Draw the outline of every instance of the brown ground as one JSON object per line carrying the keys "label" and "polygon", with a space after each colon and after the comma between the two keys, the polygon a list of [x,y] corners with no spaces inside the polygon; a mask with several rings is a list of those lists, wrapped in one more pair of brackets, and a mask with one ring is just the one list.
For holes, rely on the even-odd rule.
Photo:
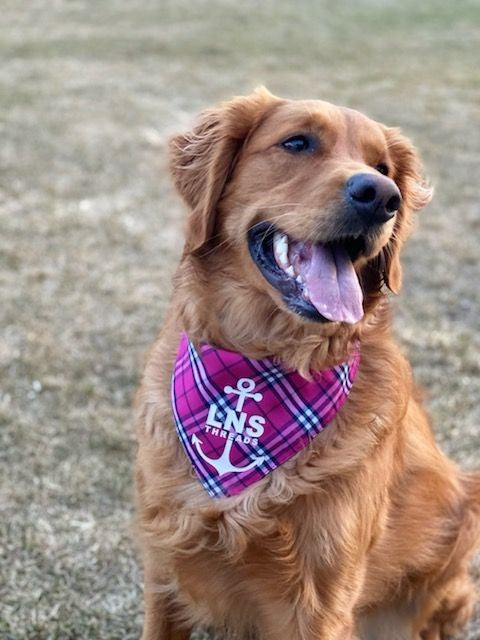
{"label": "brown ground", "polygon": [[[437,190],[435,201],[422,215],[406,256],[407,277],[403,296],[396,301],[398,335],[413,360],[416,376],[426,389],[438,436],[451,455],[465,467],[480,467],[479,353],[480,269],[480,200],[477,176],[480,159],[480,6],[477,0],[452,3],[430,0],[294,1],[151,0],[31,0],[27,3],[3,0],[0,10],[0,129],[0,223],[0,327],[0,504],[0,637],[11,640],[70,639],[137,639],[141,620],[141,572],[131,538],[133,433],[130,407],[144,352],[159,328],[168,296],[170,276],[181,247],[182,210],[170,187],[164,169],[165,140],[172,131],[184,127],[201,107],[264,82],[275,93],[295,97],[319,97],[358,108],[389,124],[401,126],[418,144]],[[480,639],[479,621],[464,638]]]}

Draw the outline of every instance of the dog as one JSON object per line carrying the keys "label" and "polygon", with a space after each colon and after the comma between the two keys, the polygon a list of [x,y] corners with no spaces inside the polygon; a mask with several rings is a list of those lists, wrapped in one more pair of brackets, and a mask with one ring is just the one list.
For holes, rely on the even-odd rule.
{"label": "dog", "polygon": [[415,149],[402,132],[374,121],[359,112],[320,101],[291,101],[261,89],[202,113],[192,131],[170,140],[170,166],[174,184],[189,210],[184,251],[174,281],[172,302],[163,328],[148,357],[136,402],[138,443],[136,471],[138,530],[144,558],[145,608],[143,640],[187,640],[195,625],[206,625],[230,637],[264,640],[439,640],[459,630],[471,616],[475,593],[468,567],[480,536],[480,474],[461,472],[438,448],[407,360],[393,338],[387,289],[397,294],[403,281],[399,255],[410,230],[413,213],[426,205],[432,196]]}

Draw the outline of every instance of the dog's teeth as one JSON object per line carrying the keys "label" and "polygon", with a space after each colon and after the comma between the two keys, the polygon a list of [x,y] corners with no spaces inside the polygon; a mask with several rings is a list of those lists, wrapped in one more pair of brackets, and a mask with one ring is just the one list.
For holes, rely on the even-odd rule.
{"label": "dog's teeth", "polygon": [[302,292],[303,298],[308,302],[310,302],[309,292],[307,287],[305,286]]}
{"label": "dog's teeth", "polygon": [[290,277],[294,277],[295,273],[292,265],[290,264],[288,256],[288,236],[284,233],[279,232],[275,232],[273,240],[273,246],[275,259],[277,263]]}
{"label": "dog's teeth", "polygon": [[279,265],[283,268],[288,268],[289,264],[288,257],[288,238],[286,234],[278,232],[275,232],[274,237],[274,251],[275,257]]}
{"label": "dog's teeth", "polygon": [[301,275],[299,273],[296,278],[296,282],[300,284],[303,284],[304,281]]}

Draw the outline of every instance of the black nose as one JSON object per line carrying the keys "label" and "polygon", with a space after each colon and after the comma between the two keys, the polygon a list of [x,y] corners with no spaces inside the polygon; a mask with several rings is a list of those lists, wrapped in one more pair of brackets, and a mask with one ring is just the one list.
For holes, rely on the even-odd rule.
{"label": "black nose", "polygon": [[381,175],[376,175],[368,173],[358,173],[350,177],[345,185],[346,197],[348,201],[354,208],[357,213],[369,224],[376,224],[385,223],[393,217],[401,205],[402,198],[399,190],[395,183],[388,177]]}

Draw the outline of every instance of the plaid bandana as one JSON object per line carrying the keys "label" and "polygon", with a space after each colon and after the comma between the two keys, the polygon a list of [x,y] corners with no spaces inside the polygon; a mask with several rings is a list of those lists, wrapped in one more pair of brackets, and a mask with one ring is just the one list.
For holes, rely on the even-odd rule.
{"label": "plaid bandana", "polygon": [[258,360],[248,358],[239,353],[218,349],[208,345],[202,345],[199,354],[184,333],[179,346],[171,387],[173,413],[180,440],[200,481],[212,497],[237,495],[301,451],[332,421],[344,403],[351,389],[359,364],[359,354],[355,353],[348,362],[314,374],[312,381],[304,380],[297,371],[286,371],[269,358]]}

